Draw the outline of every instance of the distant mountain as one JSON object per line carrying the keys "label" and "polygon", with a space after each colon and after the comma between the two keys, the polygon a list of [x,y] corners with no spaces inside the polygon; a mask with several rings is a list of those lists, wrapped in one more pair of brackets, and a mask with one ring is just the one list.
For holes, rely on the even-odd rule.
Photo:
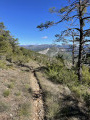
{"label": "distant mountain", "polygon": [[23,47],[27,49],[31,49],[30,50],[38,52],[39,51],[45,50],[45,49],[53,47],[53,45],[45,44],[41,44],[43,45],[21,45],[21,47]]}
{"label": "distant mountain", "polygon": [[49,48],[46,54],[47,56],[52,57],[60,55],[61,56],[65,59],[70,60],[71,60],[72,56],[71,58],[71,53],[66,51],[66,49],[65,48],[57,47],[52,47],[50,48]]}
{"label": "distant mountain", "polygon": [[[65,56],[67,59],[68,57],[71,58],[72,54],[72,48],[70,44],[57,45],[47,44],[43,44],[41,45],[23,45],[21,46],[27,49],[31,49],[30,50],[38,52],[42,54],[45,54],[51,57],[56,56],[59,54]],[[90,52],[90,43],[89,45],[85,45],[84,48],[87,53]],[[77,57],[78,53],[78,46],[76,46],[75,50],[75,54]]]}
{"label": "distant mountain", "polygon": [[24,48],[32,50],[37,52],[40,51],[45,50],[45,49],[54,47],[59,48],[63,48],[67,49],[71,47],[70,46],[69,44],[63,45],[59,45],[47,44],[44,44],[40,45],[21,45],[21,47],[25,47]]}

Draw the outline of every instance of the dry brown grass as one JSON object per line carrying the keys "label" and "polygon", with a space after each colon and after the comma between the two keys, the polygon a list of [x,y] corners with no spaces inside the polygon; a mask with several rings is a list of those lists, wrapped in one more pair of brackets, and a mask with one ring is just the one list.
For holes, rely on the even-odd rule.
{"label": "dry brown grass", "polygon": [[31,113],[32,105],[31,107],[32,100],[31,93],[29,93],[30,83],[29,72],[26,71],[27,68],[21,68],[23,69],[17,68],[16,67],[12,69],[2,70],[1,68],[0,73],[0,120],[26,120],[31,119]]}

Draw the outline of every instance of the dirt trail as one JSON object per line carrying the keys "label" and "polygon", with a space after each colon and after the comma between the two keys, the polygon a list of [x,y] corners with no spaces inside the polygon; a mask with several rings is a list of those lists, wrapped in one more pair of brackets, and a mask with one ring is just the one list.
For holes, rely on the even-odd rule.
{"label": "dirt trail", "polygon": [[32,120],[44,120],[44,107],[42,97],[42,91],[39,86],[38,82],[34,74],[34,73],[33,69],[32,72],[30,74],[31,87],[32,91],[33,100],[32,107],[33,105],[32,110]]}

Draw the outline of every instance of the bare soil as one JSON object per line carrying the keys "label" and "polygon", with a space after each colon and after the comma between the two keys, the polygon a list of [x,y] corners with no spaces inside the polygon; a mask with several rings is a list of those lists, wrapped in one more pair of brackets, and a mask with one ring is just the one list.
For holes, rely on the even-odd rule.
{"label": "bare soil", "polygon": [[32,120],[43,120],[44,118],[44,111],[43,104],[42,95],[42,91],[39,86],[36,78],[34,75],[33,71],[30,75],[31,86],[33,98],[32,106],[33,106],[32,112],[33,112],[32,116]]}

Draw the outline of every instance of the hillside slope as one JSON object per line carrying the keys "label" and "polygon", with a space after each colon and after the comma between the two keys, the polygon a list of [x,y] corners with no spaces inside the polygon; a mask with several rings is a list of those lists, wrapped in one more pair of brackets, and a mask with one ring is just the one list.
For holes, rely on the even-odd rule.
{"label": "hillside slope", "polygon": [[0,99],[0,120],[29,120],[27,119],[32,120],[89,120],[90,117],[87,111],[88,110],[84,102],[77,97],[75,95],[66,85],[60,84],[58,83],[56,84],[50,81],[48,77],[47,77],[45,73],[46,69],[47,69],[45,65],[44,66],[35,61],[31,60],[30,62],[21,66],[18,66],[14,64],[13,65],[12,67],[7,69],[8,70],[2,69],[0,71]]}

